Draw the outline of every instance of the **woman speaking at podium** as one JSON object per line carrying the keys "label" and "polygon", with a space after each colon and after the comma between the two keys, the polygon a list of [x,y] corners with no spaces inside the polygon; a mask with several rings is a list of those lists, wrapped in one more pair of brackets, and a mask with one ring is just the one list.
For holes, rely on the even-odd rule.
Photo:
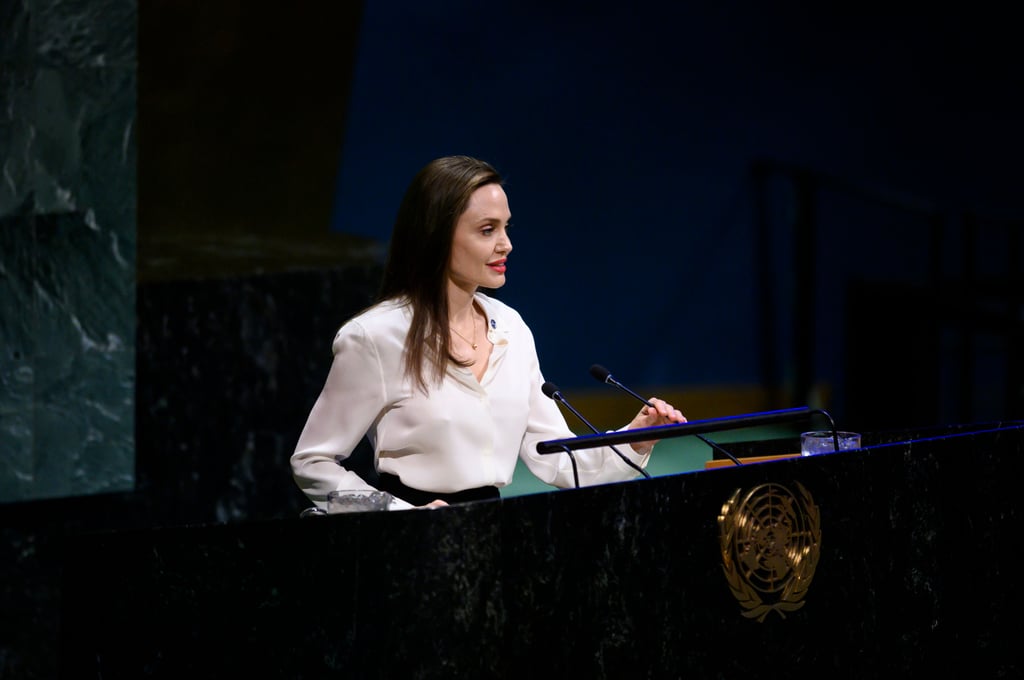
{"label": "woman speaking at podium", "polygon": [[[609,447],[575,451],[576,470],[568,454],[537,454],[538,441],[574,437],[557,403],[542,393],[543,379],[531,331],[514,309],[479,291],[503,287],[509,262],[511,214],[501,175],[488,163],[465,156],[436,158],[417,173],[403,196],[394,225],[378,301],[343,324],[332,342],[333,359],[321,394],[312,408],[291,459],[293,477],[300,488],[318,507],[325,507],[327,492],[338,489],[377,488],[393,494],[392,508],[430,507],[499,497],[499,488],[511,482],[518,457],[542,481],[555,487],[596,484],[631,479],[646,465],[655,442],[635,443],[626,448],[629,464]],[[651,397],[652,408],[644,405],[625,429],[685,422],[683,414],[665,401]],[[365,436],[371,445],[377,477],[373,484],[342,465]]]}

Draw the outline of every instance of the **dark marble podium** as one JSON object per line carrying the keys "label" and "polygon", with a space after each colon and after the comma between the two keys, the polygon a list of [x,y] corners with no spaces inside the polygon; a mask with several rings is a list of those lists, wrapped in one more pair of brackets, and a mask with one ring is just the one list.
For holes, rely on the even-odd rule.
{"label": "dark marble podium", "polygon": [[[582,489],[566,490],[448,508],[80,534],[67,545],[61,666],[65,677],[118,678],[171,677],[380,678],[762,678],[985,677],[1019,677],[1024,667],[1016,634],[1024,608],[1016,538],[1020,535],[1024,423],[960,427],[899,437],[856,451],[722,468]],[[799,543],[814,560],[796,595],[772,592],[771,583],[742,587],[746,566],[724,560],[727,535],[745,532],[745,522],[796,516],[782,494],[763,492],[788,488],[813,522]],[[754,533],[749,549],[778,557],[797,545],[796,530],[783,537],[780,526]],[[761,507],[739,516],[735,499],[760,495]],[[752,610],[751,595],[763,606]]]}

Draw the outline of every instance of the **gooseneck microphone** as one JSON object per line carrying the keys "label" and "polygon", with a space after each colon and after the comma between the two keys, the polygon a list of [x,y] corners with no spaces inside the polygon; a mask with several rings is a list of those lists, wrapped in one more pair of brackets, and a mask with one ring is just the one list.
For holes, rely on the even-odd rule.
{"label": "gooseneck microphone", "polygon": [[649,407],[653,407],[653,404],[615,379],[609,370],[603,366],[598,364],[594,364],[589,368],[590,375],[600,382],[612,385],[626,392]]}
{"label": "gooseneck microphone", "polygon": [[[609,370],[603,366],[598,364],[594,364],[589,368],[590,375],[600,382],[608,384],[626,392],[650,408],[655,408],[651,402],[630,389],[614,378]],[[716,443],[703,435],[697,434],[695,436],[716,450],[723,454],[737,465],[743,464],[739,459]]]}
{"label": "gooseneck microphone", "polygon": [[[563,405],[568,409],[582,422],[596,434],[603,433],[592,424],[578,411],[574,408],[562,394],[556,385],[550,382],[545,382],[542,386],[542,391],[544,395]],[[610,446],[611,449],[628,465],[637,471],[646,478],[650,478],[649,473],[631,460],[614,446]]]}

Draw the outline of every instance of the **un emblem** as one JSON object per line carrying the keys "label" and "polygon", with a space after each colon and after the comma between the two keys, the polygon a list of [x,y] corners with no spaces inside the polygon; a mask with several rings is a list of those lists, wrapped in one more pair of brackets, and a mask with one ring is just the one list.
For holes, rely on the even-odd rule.
{"label": "un emblem", "polygon": [[771,610],[782,616],[802,607],[819,559],[821,536],[819,511],[808,491],[797,482],[798,495],[782,485],[771,483],[758,486],[745,494],[738,488],[724,505],[718,519],[723,570],[730,590],[743,609],[742,615],[762,622]]}

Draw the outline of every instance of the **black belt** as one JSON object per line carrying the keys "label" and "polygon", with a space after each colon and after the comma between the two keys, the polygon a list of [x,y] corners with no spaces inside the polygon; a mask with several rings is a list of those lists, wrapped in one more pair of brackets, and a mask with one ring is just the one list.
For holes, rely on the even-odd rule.
{"label": "black belt", "polygon": [[395,475],[381,471],[377,484],[378,488],[415,506],[422,506],[439,499],[451,504],[463,503],[475,501],[496,499],[500,498],[500,492],[496,486],[485,486],[447,493],[420,490],[407,486]]}

